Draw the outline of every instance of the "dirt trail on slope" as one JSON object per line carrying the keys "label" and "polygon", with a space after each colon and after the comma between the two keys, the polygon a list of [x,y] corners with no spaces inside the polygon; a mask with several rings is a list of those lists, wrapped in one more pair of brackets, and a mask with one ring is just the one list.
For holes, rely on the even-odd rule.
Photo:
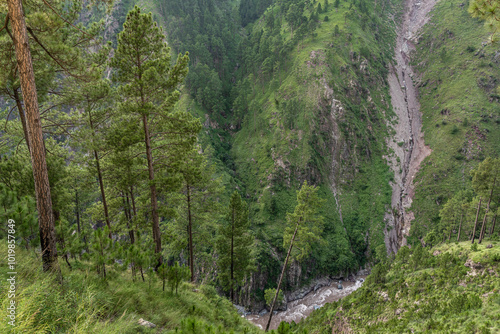
{"label": "dirt trail on slope", "polygon": [[392,211],[386,214],[387,226],[392,227],[387,229],[385,235],[387,250],[395,253],[398,248],[406,244],[406,237],[409,233],[411,222],[414,218],[413,213],[407,211],[411,205],[414,194],[414,187],[413,180],[422,161],[431,153],[431,149],[425,145],[422,130],[422,120],[418,98],[418,91],[414,84],[413,79],[415,75],[410,65],[411,52],[415,50],[414,44],[418,42],[418,31],[429,21],[429,14],[438,0],[406,0],[404,13],[397,25],[397,38],[394,57],[395,63],[391,66],[388,78],[392,107],[397,116],[397,123],[392,126],[396,133],[388,142],[388,146],[394,151],[396,155],[386,158],[394,172],[393,192],[391,201]]}

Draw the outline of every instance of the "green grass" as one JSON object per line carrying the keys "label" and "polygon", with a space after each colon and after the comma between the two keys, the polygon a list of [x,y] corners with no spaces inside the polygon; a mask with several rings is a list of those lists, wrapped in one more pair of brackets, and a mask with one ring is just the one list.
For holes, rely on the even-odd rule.
{"label": "green grass", "polygon": [[[198,286],[186,283],[181,286],[178,296],[167,291],[163,292],[161,282],[153,275],[146,275],[146,283],[141,280],[132,281],[130,273],[113,266],[107,266],[108,280],[103,280],[98,277],[90,263],[70,260],[74,268],[70,272],[65,262],[60,260],[63,276],[62,285],[55,275],[42,273],[40,257],[19,247],[16,251],[17,265],[16,295],[15,299],[17,307],[16,327],[12,328],[6,321],[7,306],[10,301],[6,293],[7,262],[2,260],[0,267],[0,274],[2,278],[1,308],[0,315],[4,320],[0,322],[0,333],[156,333],[259,333],[258,328],[241,318],[228,300],[218,295],[213,287],[204,285]],[[138,324],[139,317],[158,325],[155,329],[149,329]],[[0,244],[0,254],[7,254],[6,240],[1,239]]]}
{"label": "green grass", "polygon": [[449,198],[459,190],[470,186],[470,171],[487,156],[497,157],[500,152],[500,104],[496,97],[500,76],[500,69],[496,56],[497,48],[491,45],[482,46],[490,34],[482,22],[472,18],[467,12],[467,5],[462,8],[459,1],[441,1],[436,5],[429,23],[424,27],[422,36],[419,41],[414,59],[414,67],[421,73],[420,96],[421,110],[423,114],[423,127],[425,143],[434,151],[423,163],[420,171],[416,177],[416,193],[412,208],[416,218],[410,234],[415,237],[423,237],[439,219],[439,211]]}
{"label": "green grass", "polygon": [[[330,304],[315,312],[295,328],[296,333],[305,328],[311,333],[329,333],[349,329],[357,333],[498,333],[500,329],[500,279],[498,278],[500,266],[500,243],[486,240],[479,246],[477,251],[471,251],[469,242],[443,244],[429,250],[419,248],[424,251],[418,255],[416,250],[402,249],[395,258],[384,264],[378,264],[367,279],[362,288],[340,301]],[[482,269],[472,269],[463,265],[469,259],[482,264]],[[490,242],[494,248],[485,248]]]}

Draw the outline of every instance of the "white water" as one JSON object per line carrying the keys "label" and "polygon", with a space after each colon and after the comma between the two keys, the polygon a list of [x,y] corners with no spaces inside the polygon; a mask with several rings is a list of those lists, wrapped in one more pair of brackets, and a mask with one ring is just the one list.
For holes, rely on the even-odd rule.
{"label": "white water", "polygon": [[[302,319],[308,316],[316,309],[324,305],[338,300],[350,294],[362,286],[365,276],[357,277],[355,282],[346,281],[342,283],[344,289],[337,289],[337,282],[335,281],[331,283],[331,285],[320,288],[315,291],[308,294],[303,298],[288,303],[287,311],[278,312],[273,316],[270,329],[276,329],[281,321],[291,322],[293,321],[297,323]],[[244,317],[260,328],[264,329],[269,318],[269,313],[262,316],[255,314],[251,314]]]}

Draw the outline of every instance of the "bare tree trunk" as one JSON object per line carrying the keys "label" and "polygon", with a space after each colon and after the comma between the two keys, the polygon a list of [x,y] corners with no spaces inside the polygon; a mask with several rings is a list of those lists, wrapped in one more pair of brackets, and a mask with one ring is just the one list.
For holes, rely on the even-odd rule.
{"label": "bare tree trunk", "polygon": [[481,205],[481,201],[482,199],[480,198],[478,205],[475,221],[474,227],[471,239],[472,243],[474,243],[475,236],[477,225],[479,213]]}
{"label": "bare tree trunk", "polygon": [[8,13],[11,23],[21,86],[26,112],[31,160],[34,180],[37,205],[40,237],[42,254],[43,271],[47,271],[58,268],[56,243],[54,221],[51,196],[41,122],[39,111],[33,66],[21,0],[8,0]]}
{"label": "bare tree trunk", "polygon": [[[99,156],[97,152],[98,151],[94,149],[93,151],[96,163],[96,167],[98,175],[98,180],[102,199],[105,218],[105,220],[109,230],[109,235],[107,236],[111,239],[112,239],[110,222],[109,218],[108,209],[106,198],[105,191],[103,183],[102,172],[100,167],[100,163]],[[90,109],[88,112],[89,117],[89,121],[90,127],[92,131],[92,137],[94,137],[95,133],[94,127],[92,119]]]}
{"label": "bare tree trunk", "polygon": [[493,191],[495,186],[496,181],[496,177],[495,176],[493,183],[490,193],[488,202],[486,210],[484,214],[483,222],[482,225],[479,239],[478,243],[480,244],[484,236],[486,228],[486,225],[487,215],[489,211],[491,200],[493,195]]}
{"label": "bare tree trunk", "polygon": [[131,199],[132,205],[134,216],[134,217],[137,216],[136,206],[135,203],[135,199],[133,190],[133,186],[131,186],[130,189]]}
{"label": "bare tree trunk", "polygon": [[490,231],[490,236],[493,235],[495,227],[497,215],[495,213],[494,219],[493,217],[492,227]]}
{"label": "bare tree trunk", "polygon": [[282,270],[274,298],[271,306],[269,319],[265,329],[266,333],[269,329],[271,322],[274,310],[274,307],[278,297],[282,281],[289,259],[293,245],[298,229],[298,228],[301,221],[300,218],[297,223],[296,228],[292,237],[285,262]]}
{"label": "bare tree trunk", "polygon": [[80,221],[79,204],[78,193],[78,189],[75,189],[75,211],[76,215],[77,229],[79,235],[81,232]]}
{"label": "bare tree trunk", "polygon": [[28,127],[27,126],[25,113],[23,108],[19,94],[18,89],[14,89],[14,91],[13,91],[18,111],[21,121],[25,138],[26,143],[29,152],[31,151],[29,141]]}
{"label": "bare tree trunk", "polygon": [[233,206],[232,213],[232,223],[231,244],[231,259],[230,272],[231,288],[230,299],[231,297],[231,302],[234,303],[234,255],[234,235],[235,215],[235,209]]}
{"label": "bare tree trunk", "polygon": [[[132,244],[134,244],[134,236],[130,226],[131,224],[131,213],[129,207],[129,203],[128,194],[125,194],[125,196],[123,192],[121,193],[124,210],[126,225],[126,227],[128,231],[131,243]],[[126,195],[126,199],[125,201],[125,197]]]}
{"label": "bare tree trunk", "polygon": [[[128,223],[127,222],[127,227],[129,231],[129,235],[131,242],[131,244],[134,244],[135,240],[133,225],[133,219],[132,214],[130,210],[130,204],[129,197],[127,192],[125,192],[126,200],[126,208]],[[130,222],[130,226],[129,224]]]}
{"label": "bare tree trunk", "polygon": [[459,242],[461,233],[461,230],[463,218],[463,212],[462,210],[461,217],[459,227],[458,233],[457,242]]}
{"label": "bare tree trunk", "polygon": [[99,185],[102,199],[105,218],[106,224],[108,226],[109,232],[108,236],[111,240],[112,236],[111,233],[111,229],[108,211],[108,209],[105,192],[103,182],[102,174],[100,166],[100,163],[97,151],[93,150],[96,163],[96,169],[97,169]]}
{"label": "bare tree trunk", "polygon": [[191,198],[189,182],[186,187],[187,191],[187,197],[188,219],[188,224],[189,244],[190,262],[191,278],[191,282],[195,282],[194,271],[194,257],[193,246],[192,225],[191,204]]}
{"label": "bare tree trunk", "polygon": [[155,243],[155,253],[157,256],[157,263],[155,267],[156,269],[162,264],[163,260],[161,254],[162,248],[161,241],[161,237],[159,225],[159,220],[157,198],[157,193],[156,186],[154,182],[154,171],[151,146],[150,140],[149,129],[146,115],[143,115],[143,123],[145,135],[145,139],[146,151],[148,166],[150,186],[151,202],[152,216],[152,220],[153,240]]}

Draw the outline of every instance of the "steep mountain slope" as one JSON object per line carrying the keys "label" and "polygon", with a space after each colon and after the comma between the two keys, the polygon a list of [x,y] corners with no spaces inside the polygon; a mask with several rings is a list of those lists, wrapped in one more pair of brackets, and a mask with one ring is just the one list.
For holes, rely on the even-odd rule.
{"label": "steep mountain slope", "polygon": [[388,141],[388,145],[394,154],[389,157],[390,164],[395,176],[392,185],[392,211],[386,215],[388,227],[392,227],[386,235],[386,242],[389,251],[396,252],[399,247],[406,244],[406,237],[409,233],[414,214],[406,211],[411,205],[414,194],[414,188],[413,179],[421,163],[430,153],[430,149],[425,145],[423,135],[421,131],[422,123],[418,91],[413,82],[414,73],[410,63],[414,49],[414,44],[417,40],[419,31],[428,21],[430,12],[434,6],[437,0],[428,0],[426,1],[405,1],[403,13],[397,28],[396,46],[394,53],[394,62],[390,66],[390,72],[388,78],[392,106],[397,117],[394,136]]}
{"label": "steep mountain slope", "polygon": [[293,333],[301,333],[305,328],[311,333],[498,333],[500,321],[500,281],[499,277],[500,263],[499,242],[493,242],[490,249],[485,245],[479,245],[475,250],[467,241],[457,244],[445,245],[428,250],[419,246],[411,250],[406,247],[401,248],[394,259],[376,266],[362,288],[344,299],[325,306],[291,329]]}
{"label": "steep mountain slope", "polygon": [[487,33],[478,22],[470,17],[460,2],[397,0],[372,2],[360,0],[352,2],[239,0],[208,1],[206,5],[197,0],[166,3],[142,0],[163,22],[171,45],[176,52],[190,51],[192,61],[185,94],[178,107],[189,109],[202,119],[205,127],[202,136],[203,146],[211,151],[228,188],[240,190],[249,202],[252,226],[258,241],[256,254],[259,270],[247,283],[241,294],[241,301],[248,305],[254,300],[263,300],[263,290],[275,284],[283,255],[282,234],[285,216],[295,206],[295,192],[304,180],[319,186],[321,195],[326,201],[322,210],[325,220],[324,242],[314,245],[309,262],[292,264],[285,281],[285,289],[292,289],[320,275],[344,275],[385,256],[386,250],[393,252],[406,243],[415,244],[430,231],[441,233],[438,212],[450,195],[470,184],[469,171],[487,155],[498,155],[498,98],[495,91],[498,71],[497,56],[493,48],[481,44]]}
{"label": "steep mountain slope", "polygon": [[[250,202],[253,227],[258,241],[257,258],[260,268],[247,287],[244,298],[247,302],[253,295],[262,298],[264,289],[275,284],[283,254],[282,237],[285,213],[293,210],[296,190],[304,180],[320,186],[322,197],[327,200],[323,208],[325,222],[324,243],[315,245],[311,259],[307,264],[292,264],[286,284],[287,289],[298,286],[307,280],[322,274],[335,275],[356,271],[374,256],[377,246],[384,253],[384,214],[390,207],[391,190],[388,182],[393,177],[384,158],[387,154],[386,138],[390,133],[385,119],[392,116],[386,71],[393,51],[394,32],[390,14],[397,11],[399,1],[385,1],[374,4],[364,0],[353,3],[339,2],[338,8],[325,2],[277,1],[264,12],[260,19],[231,36],[224,33],[226,27],[246,18],[227,15],[232,12],[241,15],[250,4],[245,0],[238,4],[230,1],[212,2],[205,12],[196,12],[196,1],[190,6],[171,3],[168,10],[158,5],[166,16],[167,33],[174,48],[188,48],[193,60],[187,86],[190,96],[185,96],[179,107],[189,108],[204,119],[206,143],[214,148],[215,155]],[[230,51],[221,59],[216,47],[223,45],[228,48],[230,43],[239,43],[236,59]],[[212,83],[199,81],[204,77],[212,77],[215,70],[218,76]],[[220,84],[222,89],[219,95],[202,87],[216,87]],[[211,105],[207,96],[216,96],[223,101]],[[217,64],[234,64],[234,72],[228,72],[229,67],[220,68]],[[208,19],[210,13],[220,19]],[[216,36],[209,35],[215,28]]]}
{"label": "steep mountain slope", "polygon": [[[498,157],[500,153],[500,101],[497,90],[500,74],[498,46],[486,43],[490,33],[479,20],[473,19],[467,11],[467,5],[459,1],[441,1],[436,4],[430,21],[421,33],[412,62],[416,72],[415,81],[419,88],[425,142],[433,151],[422,165],[420,172],[416,176],[415,196],[411,209],[415,215],[410,234],[414,242],[423,237],[430,231],[434,231],[438,235],[442,235],[444,227],[440,224],[439,211],[448,200],[460,190],[470,188],[470,171],[487,156]],[[467,221],[468,230],[473,221]]]}
{"label": "steep mountain slope", "polygon": [[[249,36],[243,43],[243,77],[237,88],[238,94],[234,104],[235,116],[241,118],[241,129],[235,134],[232,152],[235,160],[237,176],[245,181],[247,194],[253,203],[253,218],[259,239],[267,246],[260,250],[261,275],[255,278],[253,289],[259,291],[274,281],[272,268],[278,266],[280,262],[265,260],[277,257],[272,249],[282,253],[282,232],[285,213],[294,207],[295,191],[304,180],[321,186],[321,195],[327,200],[323,210],[325,217],[325,243],[315,245],[311,261],[303,265],[293,264],[288,274],[287,290],[319,274],[333,275],[358,270],[368,257],[373,257],[378,246],[383,247],[384,214],[390,205],[390,172],[383,157],[386,153],[385,140],[379,140],[388,136],[388,128],[384,119],[392,114],[386,80],[387,73],[386,66],[391,57],[394,34],[387,14],[396,10],[395,4],[387,2],[375,4],[361,1],[355,5],[343,2],[337,10],[331,3],[326,12],[318,13],[319,3],[299,8],[299,4],[277,3],[265,12],[262,19],[255,23]],[[298,10],[303,11],[296,23],[288,14]]]}

